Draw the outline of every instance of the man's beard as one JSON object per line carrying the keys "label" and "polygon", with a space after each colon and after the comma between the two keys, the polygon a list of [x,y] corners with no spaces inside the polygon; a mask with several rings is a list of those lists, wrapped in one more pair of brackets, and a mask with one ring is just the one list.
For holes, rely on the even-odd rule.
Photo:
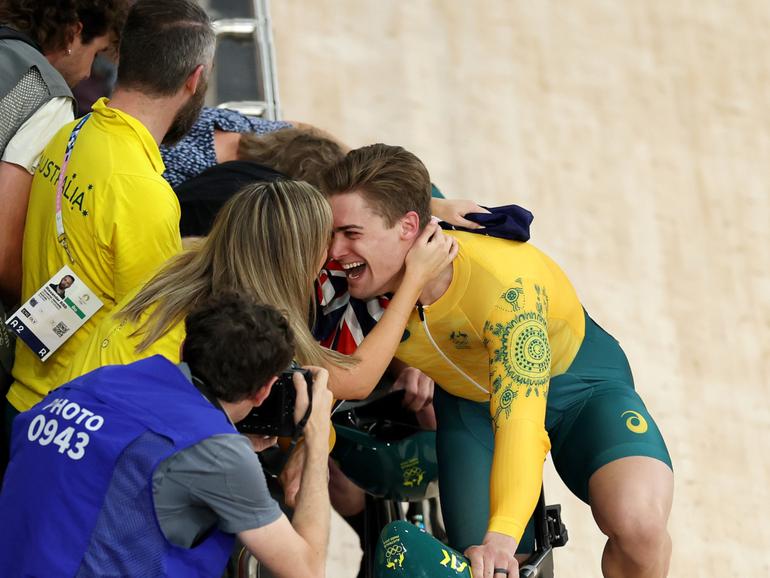
{"label": "man's beard", "polygon": [[196,91],[191,97],[179,110],[163,139],[161,144],[168,145],[174,145],[186,135],[196,122],[199,116],[204,104],[208,80],[201,80]]}

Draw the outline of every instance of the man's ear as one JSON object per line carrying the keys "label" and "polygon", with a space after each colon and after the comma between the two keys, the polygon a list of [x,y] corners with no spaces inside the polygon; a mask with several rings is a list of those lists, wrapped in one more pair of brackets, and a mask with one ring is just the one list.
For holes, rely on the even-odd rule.
{"label": "man's ear", "polygon": [[200,63],[188,77],[186,81],[184,86],[185,90],[191,94],[195,94],[199,84],[205,72],[205,66]]}
{"label": "man's ear", "polygon": [[252,396],[251,400],[255,407],[260,406],[269,395],[272,389],[272,387],[277,380],[279,376],[275,376],[271,378]]}
{"label": "man's ear", "polygon": [[414,211],[409,211],[401,218],[398,224],[400,228],[400,235],[402,239],[411,241],[418,237],[420,233],[419,218],[418,214]]}

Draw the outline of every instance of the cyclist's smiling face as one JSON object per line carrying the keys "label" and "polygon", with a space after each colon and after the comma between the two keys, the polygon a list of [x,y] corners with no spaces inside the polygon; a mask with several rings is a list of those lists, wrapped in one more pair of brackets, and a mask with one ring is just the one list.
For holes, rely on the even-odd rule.
{"label": "cyclist's smiling face", "polygon": [[346,273],[350,295],[360,299],[368,299],[396,290],[403,275],[405,257],[413,242],[412,238],[404,237],[400,221],[390,228],[380,215],[373,211],[360,193],[353,192],[334,195],[329,198],[334,217],[332,242],[329,251],[329,257],[340,263]]}

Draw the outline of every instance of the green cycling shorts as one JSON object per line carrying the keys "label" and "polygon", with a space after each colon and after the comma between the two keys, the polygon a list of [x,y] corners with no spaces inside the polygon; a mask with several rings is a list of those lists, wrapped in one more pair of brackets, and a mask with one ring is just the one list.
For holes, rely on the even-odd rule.
{"label": "green cycling shorts", "polygon": [[[585,339],[566,373],[553,377],[550,382],[546,414],[546,427],[551,443],[551,453],[556,470],[569,489],[588,504],[588,483],[594,472],[611,461],[630,456],[646,456],[660,460],[672,467],[671,460],[661,433],[635,389],[628,361],[618,342],[586,315]],[[451,546],[461,551],[471,545],[480,544],[486,532],[489,515],[489,482],[494,446],[493,427],[488,403],[479,403],[452,396],[437,386],[434,401],[438,423],[437,440],[440,491],[442,511]],[[519,546],[520,553],[532,552],[534,544],[533,522],[531,519]]]}

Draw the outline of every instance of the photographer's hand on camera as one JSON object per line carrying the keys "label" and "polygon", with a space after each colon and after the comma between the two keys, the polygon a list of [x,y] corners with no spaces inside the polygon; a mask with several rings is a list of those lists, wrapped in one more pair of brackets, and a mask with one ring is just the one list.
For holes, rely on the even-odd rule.
{"label": "photographer's hand on camera", "polygon": [[[279,578],[302,576],[314,578],[323,576],[328,542],[330,518],[330,506],[328,488],[328,443],[333,397],[327,386],[328,373],[325,369],[307,366],[313,376],[311,412],[304,427],[302,444],[297,447],[281,477],[286,492],[287,485],[297,488],[291,492],[297,498],[290,501],[294,511],[290,526],[285,517],[275,524],[276,529],[270,532],[254,531],[238,534],[245,545]],[[295,423],[299,423],[304,417],[308,407],[307,385],[301,373],[295,372],[292,378],[297,394],[294,411]],[[288,483],[283,477],[290,465],[293,473]]]}
{"label": "photographer's hand on camera", "polygon": [[[313,377],[312,392],[312,406],[310,416],[304,428],[305,445],[308,449],[317,447],[323,452],[324,458],[328,453],[328,444],[331,409],[334,398],[328,388],[329,373],[325,368],[308,366],[304,369],[309,369]],[[303,377],[299,372],[295,372],[293,378],[297,393],[294,417],[297,424],[302,419],[306,412],[308,404],[307,386]]]}
{"label": "photographer's hand on camera", "polygon": [[[314,452],[322,453],[325,459],[328,454],[331,406],[333,402],[333,397],[327,386],[328,380],[328,372],[322,368],[309,367],[313,376],[313,396],[312,411],[304,430],[304,438],[295,448],[283,469],[279,478],[284,491],[284,502],[291,508],[295,507],[304,467],[308,458],[308,449]],[[297,398],[294,415],[295,423],[299,423],[305,414],[308,403],[307,388],[301,374],[295,373],[293,377],[297,393]]]}

